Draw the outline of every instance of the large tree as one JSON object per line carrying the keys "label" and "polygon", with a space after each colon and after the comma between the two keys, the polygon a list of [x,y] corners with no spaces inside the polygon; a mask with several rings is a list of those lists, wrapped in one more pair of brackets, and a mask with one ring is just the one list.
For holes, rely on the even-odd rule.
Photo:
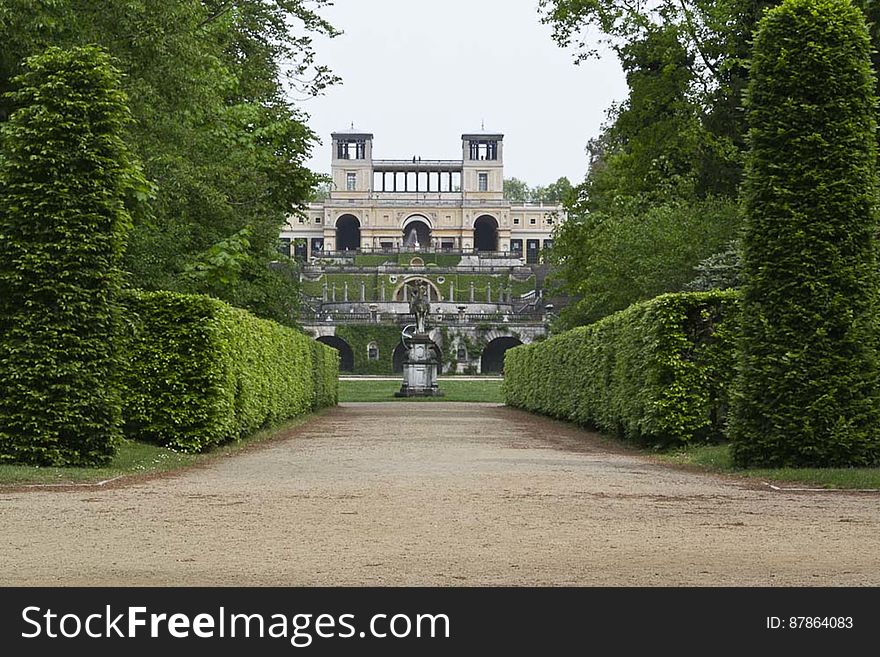
{"label": "large tree", "polygon": [[876,465],[880,460],[880,397],[878,387],[878,318],[876,242],[876,100],[870,41],[862,14],[847,0],[787,0],[766,14],[756,36],[747,101],[750,150],[745,190],[746,223],[743,241],[743,298],[740,366],[733,397],[730,428],[735,462],[745,466],[833,466]]}
{"label": "large tree", "polygon": [[[134,119],[127,136],[153,186],[147,210],[136,214],[125,263],[132,284],[150,289],[163,288],[185,291],[209,291],[266,316],[291,321],[288,311],[278,311],[285,299],[297,298],[294,279],[270,271],[280,228],[289,214],[308,200],[317,178],[303,165],[317,139],[306,124],[306,117],[287,100],[291,90],[314,94],[336,79],[325,68],[315,65],[311,33],[336,34],[316,12],[327,0],[156,0],[146,3],[135,0],[5,0],[0,5],[0,91],[9,87],[9,77],[20,69],[22,59],[50,45],[102,44],[118,61]],[[188,271],[246,228],[249,234],[247,255],[234,279],[219,287],[188,275]],[[258,286],[268,276],[276,295],[268,299]],[[15,108],[7,102],[0,101],[0,120]]]}
{"label": "large tree", "polygon": [[690,202],[671,200],[645,207],[637,203],[619,205],[609,212],[595,212],[571,219],[557,228],[554,245],[548,256],[554,267],[549,287],[556,288],[562,279],[564,292],[580,299],[563,309],[556,328],[567,328],[590,323],[639,301],[646,300],[663,293],[682,290],[694,277],[694,267],[704,259],[724,247],[736,234],[738,209],[736,204],[724,199],[713,198]]}

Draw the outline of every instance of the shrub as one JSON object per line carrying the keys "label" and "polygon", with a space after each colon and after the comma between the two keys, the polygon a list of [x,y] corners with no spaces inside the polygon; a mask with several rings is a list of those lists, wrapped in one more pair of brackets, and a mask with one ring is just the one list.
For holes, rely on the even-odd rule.
{"label": "shrub", "polygon": [[876,195],[875,100],[870,41],[862,14],[846,0],[788,0],[765,15],[756,36],[748,98],[750,151],[745,188],[746,224],[743,242],[743,326],[738,377],[732,401],[730,436],[735,463],[745,466],[832,466],[871,465],[880,462],[877,349]]}
{"label": "shrub", "polygon": [[578,327],[537,344],[517,347],[506,352],[503,394],[507,404],[589,426],[630,439],[667,445],[722,437],[727,404],[727,392],[732,375],[734,318],[736,313],[736,293],[717,292],[668,294],[632,306],[588,326]]}
{"label": "shrub", "polygon": [[118,75],[108,56],[94,46],[64,51],[54,48],[27,60],[27,71],[16,80],[18,90],[10,95],[17,109],[2,129],[3,154],[0,158],[0,462],[13,461],[56,466],[81,466],[103,464],[112,456],[120,438],[120,400],[113,384],[117,360],[115,338],[118,328],[117,296],[121,288],[120,264],[130,219],[122,200],[139,176],[121,137],[128,114]]}
{"label": "shrub", "polygon": [[292,329],[252,315],[207,296],[158,292],[133,294],[126,299],[130,320],[126,345],[128,365],[123,370],[125,431],[129,437],[193,453],[229,440],[244,437],[263,427],[336,402],[338,369],[337,352]]}

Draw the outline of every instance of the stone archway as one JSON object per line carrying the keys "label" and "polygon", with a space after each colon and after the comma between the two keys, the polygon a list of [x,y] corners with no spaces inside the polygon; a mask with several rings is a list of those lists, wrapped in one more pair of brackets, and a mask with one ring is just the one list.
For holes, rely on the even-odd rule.
{"label": "stone archway", "polygon": [[403,364],[406,354],[406,349],[400,341],[394,349],[392,356],[392,373],[403,373]]}
{"label": "stone archway", "polygon": [[349,344],[344,340],[335,336],[322,336],[317,338],[317,341],[337,349],[340,355],[340,363],[339,368],[341,372],[353,372],[354,368],[354,354]]}
{"label": "stone archway", "polygon": [[503,373],[504,357],[506,350],[522,345],[522,341],[517,338],[507,336],[494,338],[487,344],[482,353],[481,358],[481,373]]}
{"label": "stone archway", "polygon": [[491,252],[498,251],[498,222],[492,215],[480,215],[474,222],[474,247],[476,251],[485,252]]}
{"label": "stone archway", "polygon": [[337,219],[336,224],[336,251],[351,251],[360,249],[361,237],[361,231],[360,222],[354,215],[348,214],[344,214]]}
{"label": "stone archway", "polygon": [[[429,302],[437,302],[443,299],[441,292],[437,285],[428,278],[416,276],[417,277],[409,277],[397,286],[394,291],[392,297],[393,301],[404,301],[410,299],[413,288],[417,285],[423,283],[428,286]],[[406,299],[404,299],[404,288],[409,288],[407,292]]]}

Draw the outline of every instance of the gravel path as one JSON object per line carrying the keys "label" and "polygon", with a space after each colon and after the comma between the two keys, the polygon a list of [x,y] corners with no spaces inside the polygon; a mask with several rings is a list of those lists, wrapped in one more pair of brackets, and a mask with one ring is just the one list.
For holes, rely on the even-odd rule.
{"label": "gravel path", "polygon": [[880,495],[868,493],[773,491],[760,484],[672,469],[604,444],[595,434],[498,405],[442,403],[345,404],[324,413],[281,439],[185,472],[106,489],[0,492],[0,569],[3,585],[768,585],[880,585]]}

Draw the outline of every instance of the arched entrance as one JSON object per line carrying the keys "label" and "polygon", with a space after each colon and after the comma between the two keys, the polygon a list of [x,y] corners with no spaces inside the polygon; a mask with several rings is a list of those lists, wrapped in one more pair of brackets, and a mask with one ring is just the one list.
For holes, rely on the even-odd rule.
{"label": "arched entrance", "polygon": [[353,352],[349,344],[345,341],[335,336],[321,336],[316,340],[338,350],[340,355],[340,363],[339,367],[340,371],[352,372],[354,368],[354,359]]}
{"label": "arched entrance", "polygon": [[360,222],[354,215],[346,214],[339,217],[336,222],[336,251],[345,251],[356,250],[360,248],[361,237]]}
{"label": "arched entrance", "polygon": [[511,337],[500,337],[494,339],[487,344],[482,353],[481,360],[481,373],[503,373],[504,356],[507,350],[523,344],[519,339]]}
{"label": "arched entrance", "polygon": [[474,221],[474,248],[478,251],[493,252],[498,250],[498,223],[496,219],[489,215],[482,215]]}
{"label": "arched entrance", "polygon": [[[419,277],[406,278],[407,279],[394,290],[393,297],[393,301],[406,301],[412,298],[413,292],[417,286],[423,284],[427,286],[429,302],[436,302],[442,300],[442,294],[436,285],[430,279]],[[403,292],[406,288],[406,294]]]}
{"label": "arched entrance", "polygon": [[403,373],[403,362],[405,358],[407,350],[404,348],[403,344],[399,342],[395,348],[392,357],[392,371],[395,373]]}
{"label": "arched entrance", "polygon": [[427,220],[419,215],[408,219],[404,224],[403,229],[403,247],[417,250],[423,250],[431,247],[431,228]]}

